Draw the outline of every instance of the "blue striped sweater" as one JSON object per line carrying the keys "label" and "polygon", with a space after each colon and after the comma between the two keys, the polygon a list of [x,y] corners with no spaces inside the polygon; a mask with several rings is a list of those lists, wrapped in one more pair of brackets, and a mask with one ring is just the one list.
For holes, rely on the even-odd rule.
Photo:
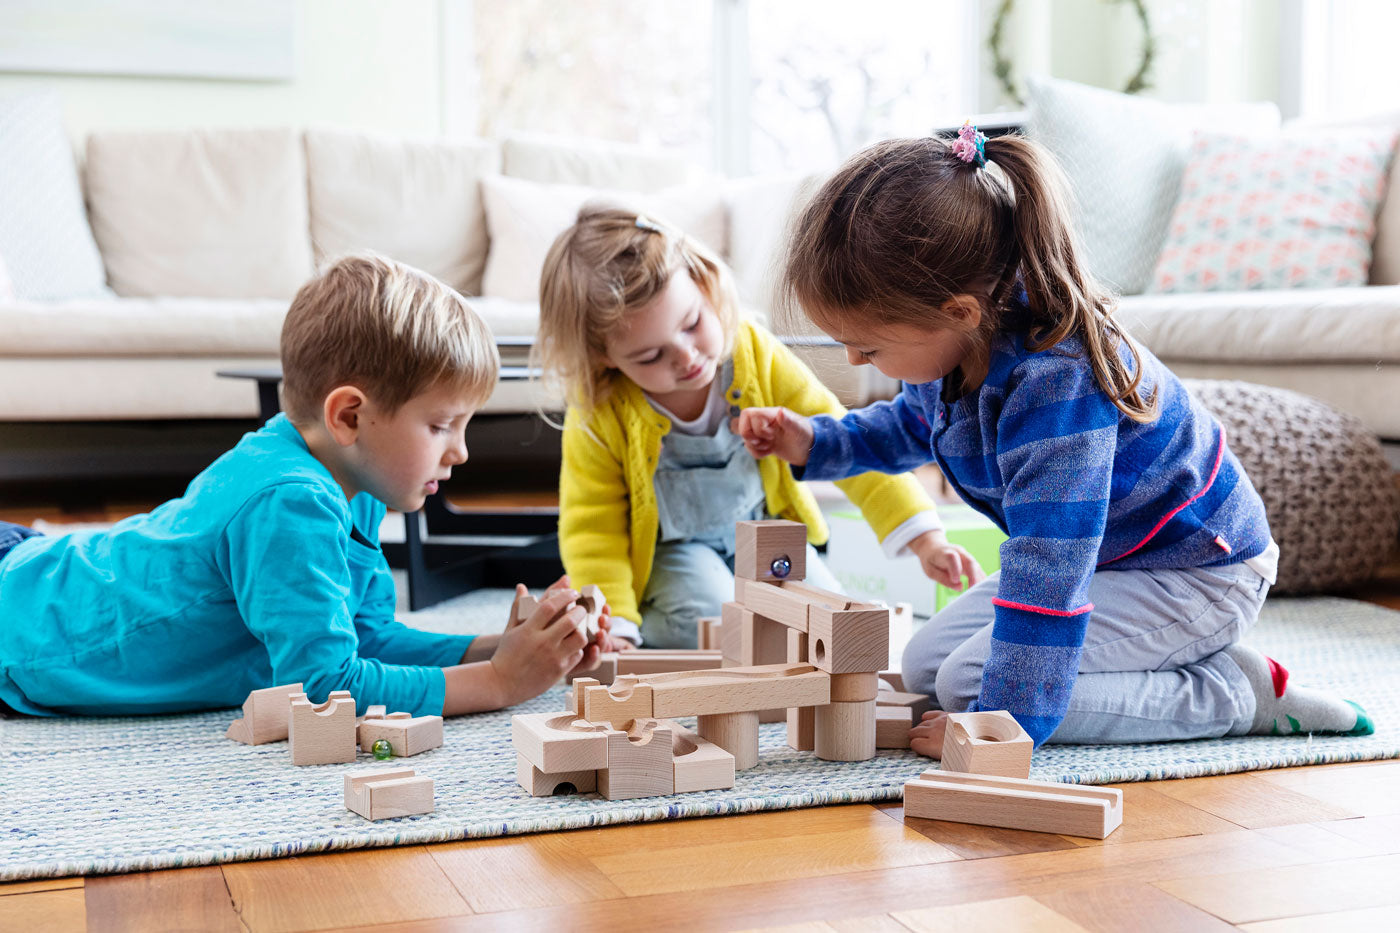
{"label": "blue striped sweater", "polygon": [[[965,501],[994,521],[1010,537],[1000,548],[1001,569],[990,652],[975,709],[1007,709],[1039,745],[1051,735],[1064,716],[1076,677],[1089,616],[1088,586],[1096,568],[1187,568],[1240,562],[1262,553],[1271,541],[1263,503],[1227,445],[1222,428],[1158,359],[1140,347],[1144,391],[1158,392],[1160,416],[1148,425],[1133,421],[1119,411],[1099,386],[1077,337],[1038,353],[1026,349],[1024,333],[1006,333],[994,340],[988,375],[979,389],[952,402],[943,401],[943,381],[904,385],[898,398],[849,413],[839,421],[825,415],[813,419],[815,441],[803,478],[834,479],[873,470],[898,473],[933,460]],[[1119,353],[1131,365],[1127,346]]]}

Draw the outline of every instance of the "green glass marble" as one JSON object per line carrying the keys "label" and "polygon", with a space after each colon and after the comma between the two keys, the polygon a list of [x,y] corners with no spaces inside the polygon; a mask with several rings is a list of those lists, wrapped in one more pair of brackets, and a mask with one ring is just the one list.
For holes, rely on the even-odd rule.
{"label": "green glass marble", "polygon": [[379,739],[373,742],[371,749],[373,756],[376,760],[386,760],[392,757],[393,753],[391,743],[385,739]]}

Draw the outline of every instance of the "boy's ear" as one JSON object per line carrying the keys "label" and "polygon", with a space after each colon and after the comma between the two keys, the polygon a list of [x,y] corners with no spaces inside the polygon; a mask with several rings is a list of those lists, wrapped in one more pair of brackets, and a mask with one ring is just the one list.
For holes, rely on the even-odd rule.
{"label": "boy's ear", "polygon": [[960,294],[947,299],[940,307],[940,312],[957,322],[959,327],[968,332],[976,330],[980,324],[983,311],[981,302],[977,296],[970,294]]}
{"label": "boy's ear", "polygon": [[323,414],[327,431],[339,446],[349,447],[357,438],[367,399],[363,392],[354,386],[344,385],[333,389],[327,396],[323,405]]}

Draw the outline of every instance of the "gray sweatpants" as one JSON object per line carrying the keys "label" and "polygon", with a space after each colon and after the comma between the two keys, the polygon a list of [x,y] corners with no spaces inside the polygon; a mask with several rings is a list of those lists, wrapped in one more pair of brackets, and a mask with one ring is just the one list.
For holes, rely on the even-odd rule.
{"label": "gray sweatpants", "polygon": [[[1212,568],[1098,571],[1091,580],[1088,599],[1094,606],[1087,628],[1080,668],[1064,720],[1048,741],[1062,743],[1124,743],[1203,738],[1246,733],[1255,713],[1255,697],[1241,669],[1220,650],[1240,640],[1256,621],[1270,584],[1244,563]],[[980,693],[984,661],[988,658],[999,572],[967,591],[915,632],[903,655],[903,675],[907,689],[934,697],[939,708],[952,712],[965,711]]]}

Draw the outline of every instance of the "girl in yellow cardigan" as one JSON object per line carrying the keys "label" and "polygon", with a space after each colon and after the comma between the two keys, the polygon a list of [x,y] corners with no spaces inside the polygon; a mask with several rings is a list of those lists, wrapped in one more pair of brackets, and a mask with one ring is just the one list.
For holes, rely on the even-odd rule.
{"label": "girl in yellow cardigan", "polygon": [[[612,609],[612,635],[654,647],[694,647],[698,618],[715,615],[733,592],[734,524],[741,520],[776,517],[804,522],[809,530],[806,579],[823,588],[840,588],[811,545],[824,543],[829,532],[813,497],[785,463],[771,456],[755,461],[729,423],[743,407],[784,406],[806,414],[845,414],[838,401],[796,357],[762,327],[741,317],[729,270],[707,248],[677,230],[627,210],[586,205],[574,224],[556,239],[543,266],[537,361],[548,376],[561,382],[569,402],[564,424],[559,533],[562,560],[572,580],[600,585]],[[837,483],[869,521],[890,556],[913,550],[929,577],[958,588],[965,574],[975,582],[982,573],[966,551],[946,541],[931,503],[911,475],[864,474]]]}

